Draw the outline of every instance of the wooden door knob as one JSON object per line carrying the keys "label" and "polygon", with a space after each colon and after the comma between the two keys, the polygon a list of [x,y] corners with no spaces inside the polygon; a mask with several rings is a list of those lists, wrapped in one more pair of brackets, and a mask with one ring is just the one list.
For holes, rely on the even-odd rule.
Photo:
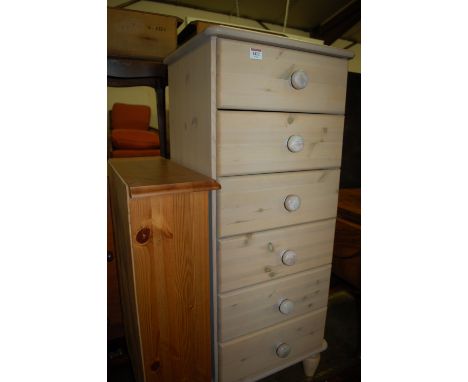
{"label": "wooden door knob", "polygon": [[283,314],[287,315],[292,313],[294,310],[294,302],[288,299],[285,299],[281,301],[279,305],[279,311]]}
{"label": "wooden door knob", "polygon": [[301,205],[301,198],[297,195],[295,195],[291,194],[286,197],[284,202],[284,206],[286,209],[287,210],[291,212],[299,209]]}
{"label": "wooden door knob", "polygon": [[287,146],[289,150],[290,151],[294,153],[302,151],[304,147],[304,138],[301,136],[297,135],[294,135],[290,136],[287,142]]}
{"label": "wooden door knob", "polygon": [[296,262],[296,256],[297,256],[295,252],[291,250],[286,250],[282,252],[281,259],[283,264],[289,266],[291,266],[295,264]]}
{"label": "wooden door knob", "polygon": [[285,343],[281,343],[276,349],[276,353],[279,358],[285,358],[290,354],[291,350],[291,348],[289,344]]}
{"label": "wooden door knob", "polygon": [[294,71],[291,75],[291,79],[290,77],[291,84],[294,88],[298,90],[303,89],[307,86],[309,79],[307,73],[303,70],[300,70],[302,69]]}

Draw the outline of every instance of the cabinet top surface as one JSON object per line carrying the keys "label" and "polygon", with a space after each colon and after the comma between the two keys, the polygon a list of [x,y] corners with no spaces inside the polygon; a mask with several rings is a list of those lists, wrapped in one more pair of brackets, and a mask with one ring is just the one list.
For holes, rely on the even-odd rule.
{"label": "cabinet top surface", "polygon": [[170,64],[176,61],[187,53],[195,49],[206,41],[212,37],[217,37],[236,40],[269,45],[313,53],[321,54],[338,58],[349,59],[353,58],[354,52],[325,45],[319,45],[302,41],[294,40],[286,37],[265,33],[232,27],[222,26],[211,26],[188,41],[175,51],[165,58],[164,63]]}
{"label": "cabinet top surface", "polygon": [[215,180],[181,166],[170,160],[160,157],[137,157],[135,158],[115,158],[109,159],[110,170],[116,173],[128,187],[130,197],[141,196],[147,196],[153,194],[162,194],[182,192],[205,191],[219,189],[220,185]]}

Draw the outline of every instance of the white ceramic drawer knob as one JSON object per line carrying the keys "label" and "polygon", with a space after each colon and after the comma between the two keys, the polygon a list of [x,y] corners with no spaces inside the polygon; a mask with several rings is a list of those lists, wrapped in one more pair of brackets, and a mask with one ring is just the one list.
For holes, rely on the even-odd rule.
{"label": "white ceramic drawer knob", "polygon": [[295,211],[299,209],[301,204],[301,200],[299,196],[297,195],[288,195],[285,200],[284,203],[285,208],[289,211]]}
{"label": "white ceramic drawer knob", "polygon": [[283,264],[289,266],[291,266],[295,264],[296,262],[296,256],[297,256],[295,252],[291,250],[285,250],[282,254],[281,259]]}
{"label": "white ceramic drawer knob", "polygon": [[299,90],[300,89],[304,89],[307,85],[309,80],[308,76],[306,72],[302,70],[296,70],[298,71],[294,71],[291,75],[291,83],[294,88]]}
{"label": "white ceramic drawer knob", "polygon": [[304,147],[304,138],[300,136],[296,135],[291,135],[293,136],[290,136],[287,142],[287,146],[289,150],[290,151],[294,153],[302,151]]}
{"label": "white ceramic drawer knob", "polygon": [[294,302],[290,300],[286,299],[284,299],[279,305],[279,311],[283,314],[287,315],[292,313],[294,309]]}
{"label": "white ceramic drawer knob", "polygon": [[287,343],[282,343],[276,348],[276,352],[277,356],[281,358],[285,358],[290,354],[291,348]]}

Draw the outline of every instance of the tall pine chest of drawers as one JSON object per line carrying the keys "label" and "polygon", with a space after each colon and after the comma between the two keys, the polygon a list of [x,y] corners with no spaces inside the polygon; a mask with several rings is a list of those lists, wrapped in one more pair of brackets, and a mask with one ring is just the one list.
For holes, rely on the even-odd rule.
{"label": "tall pine chest of drawers", "polygon": [[278,36],[220,26],[207,28],[164,60],[169,65],[170,133],[171,160],[215,179],[220,183],[221,189],[212,193],[211,206],[212,321],[213,333],[214,380],[222,382],[253,381],[303,360],[306,374],[313,374],[321,351],[325,349],[324,333],[338,196],[346,93],[347,61],[353,54],[348,51],[292,40]]}

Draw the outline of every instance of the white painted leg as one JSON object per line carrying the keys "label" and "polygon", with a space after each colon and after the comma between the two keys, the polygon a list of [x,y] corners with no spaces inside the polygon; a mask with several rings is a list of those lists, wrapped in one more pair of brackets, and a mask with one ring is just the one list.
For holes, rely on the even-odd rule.
{"label": "white painted leg", "polygon": [[320,353],[310,357],[303,360],[303,364],[304,372],[307,377],[312,377],[315,373],[320,361]]}

